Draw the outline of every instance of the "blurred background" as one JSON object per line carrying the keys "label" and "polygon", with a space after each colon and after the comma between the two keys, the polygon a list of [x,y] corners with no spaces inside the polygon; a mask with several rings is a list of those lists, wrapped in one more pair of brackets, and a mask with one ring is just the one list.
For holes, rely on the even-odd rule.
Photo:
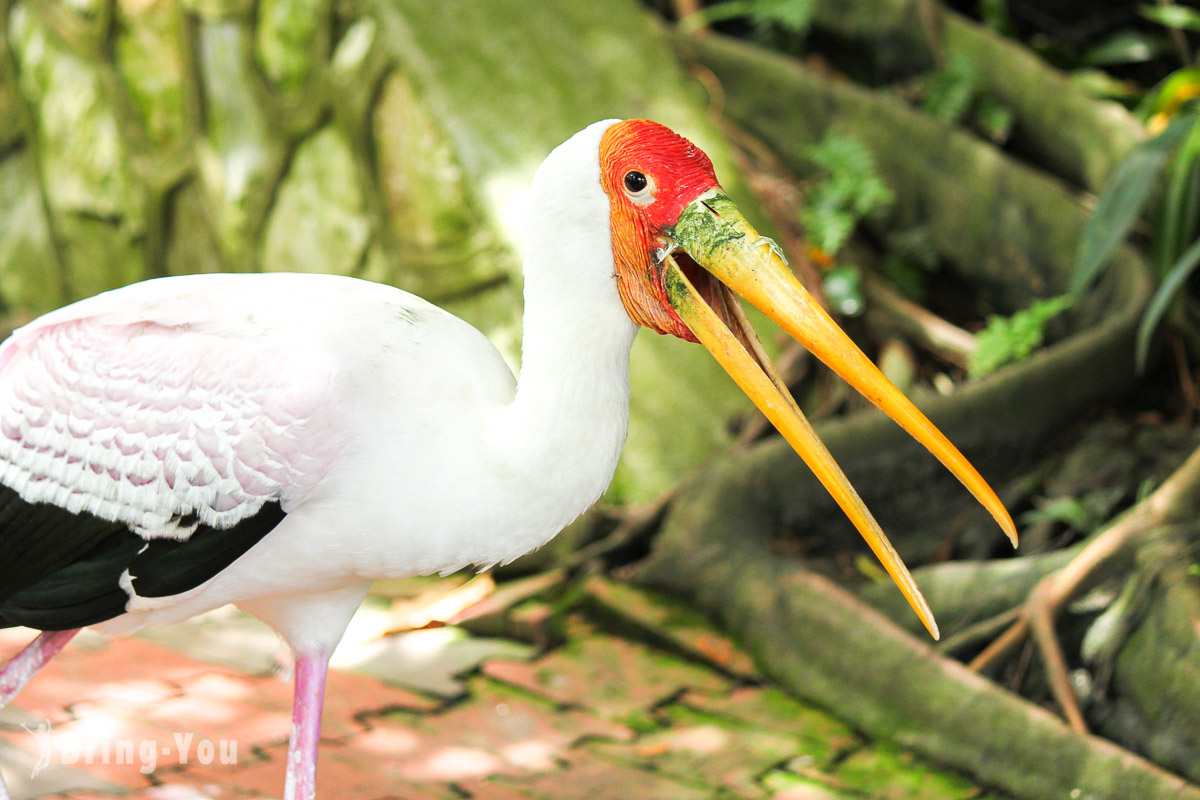
{"label": "blurred background", "polygon": [[[823,709],[851,740],[802,764],[806,746],[755,749],[742,734],[693,748],[678,731],[724,725],[726,707],[649,702],[620,711],[629,746],[605,763],[680,780],[700,797],[1200,797],[1200,705],[1200,556],[1197,551],[1200,319],[1192,274],[1200,263],[1199,9],[1176,2],[981,0],[595,0],[589,3],[448,0],[0,0],[0,331],[76,299],[147,278],[198,272],[285,271],[340,273],[395,285],[442,305],[484,331],[519,369],[522,258],[525,186],[548,150],[596,119],[648,117],[674,127],[712,155],[720,181],[852,336],[991,479],[1019,523],[1023,545],[1013,554],[983,511],[918,446],[769,326],[758,326],[798,399],[917,575],[945,634],[935,649],[830,499],[703,350],[643,332],[634,348],[630,438],[609,494],[553,543],[482,582],[469,576],[378,586],[360,665],[379,655],[378,634],[451,625],[435,642],[509,642],[438,668],[453,677],[494,656],[561,660],[599,634],[715,671],[725,692],[781,690]],[[560,760],[504,785],[521,797],[614,796],[545,778],[578,763],[579,739],[567,737]],[[455,703],[479,686],[415,680],[403,658],[371,673]],[[697,774],[694,752],[721,753],[738,780]],[[883,759],[870,781],[840,763]],[[463,797],[508,797],[443,779]],[[619,796],[693,796],[662,786]],[[582,689],[545,713],[592,702]],[[763,716],[736,730],[774,731]]]}

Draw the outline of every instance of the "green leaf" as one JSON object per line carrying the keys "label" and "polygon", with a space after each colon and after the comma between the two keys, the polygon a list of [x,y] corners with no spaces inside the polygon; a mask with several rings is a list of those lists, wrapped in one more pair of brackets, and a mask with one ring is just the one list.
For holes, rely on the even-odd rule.
{"label": "green leaf", "polygon": [[1053,498],[1035,502],[1036,508],[1024,513],[1021,518],[1023,524],[1028,525],[1044,522],[1059,523],[1064,524],[1082,533],[1090,533],[1110,519],[1112,514],[1124,495],[1124,489],[1119,487],[1104,489],[1098,489],[1078,497],[1069,496]]}
{"label": "green leaf", "polygon": [[687,32],[693,31],[704,25],[742,17],[748,17],[756,22],[776,25],[794,33],[804,33],[808,28],[815,10],[816,0],[727,0],[704,8],[682,19],[680,28]]}
{"label": "green leaf", "polygon": [[1198,166],[1200,162],[1200,124],[1193,126],[1182,144],[1177,147],[1167,167],[1165,185],[1159,204],[1160,213],[1156,218],[1151,245],[1152,261],[1158,278],[1162,279],[1167,275],[1171,267],[1195,236],[1197,219],[1198,185]]}
{"label": "green leaf", "polygon": [[1139,371],[1143,370],[1148,355],[1150,340],[1171,302],[1200,263],[1200,239],[1198,239],[1180,256],[1157,289],[1142,317],[1137,335],[1136,363]]}
{"label": "green leaf", "polygon": [[997,316],[990,317],[986,328],[976,335],[977,349],[971,356],[968,371],[971,378],[977,379],[993,372],[1006,364],[1025,360],[1042,344],[1049,321],[1073,305],[1074,299],[1070,294],[1041,300],[1009,317]]}
{"label": "green leaf", "polygon": [[1084,52],[1078,61],[1085,66],[1094,66],[1139,63],[1147,62],[1168,51],[1171,45],[1163,36],[1150,33],[1145,33],[1129,29],[1124,29],[1116,32]]}
{"label": "green leaf", "polygon": [[1013,110],[991,96],[985,94],[977,98],[973,115],[973,120],[980,130],[991,140],[997,142],[1002,142],[1007,139],[1013,127],[1016,116]]}
{"label": "green leaf", "polygon": [[1190,99],[1196,97],[1200,86],[1200,68],[1192,67],[1184,67],[1172,73],[1146,94],[1135,111],[1136,116],[1144,122],[1159,114],[1171,115]]}
{"label": "green leaf", "polygon": [[1002,36],[1013,37],[1013,26],[1012,21],[1008,13],[1005,0],[980,0],[978,13],[984,25]]}
{"label": "green leaf", "polygon": [[816,198],[800,210],[799,219],[811,244],[830,256],[836,254],[849,238],[857,222],[856,217],[839,204]]}
{"label": "green leaf", "polygon": [[1145,18],[1170,28],[1178,30],[1200,31],[1200,11],[1184,6],[1173,4],[1165,5],[1145,5],[1138,7],[1139,14]]}
{"label": "green leaf", "polygon": [[753,5],[750,16],[756,20],[775,24],[794,33],[801,33],[807,30],[815,10],[816,0],[758,0]]}
{"label": "green leaf", "polygon": [[1070,72],[1070,80],[1077,87],[1092,97],[1130,102],[1136,101],[1141,95],[1141,91],[1134,82],[1127,80],[1119,80],[1103,70],[1092,68],[1086,68]]}
{"label": "green leaf", "polygon": [[861,141],[853,137],[834,134],[807,148],[805,153],[824,173],[821,179],[808,185],[805,194],[806,203],[799,215],[810,242],[832,256],[844,245],[860,219],[892,203],[894,194],[878,175],[872,153]]}
{"label": "green leaf", "polygon": [[941,120],[952,123],[960,121],[966,114],[979,87],[979,74],[974,62],[967,56],[957,52],[950,55],[943,67],[928,75],[923,81],[924,95],[921,105],[924,111]]}
{"label": "green leaf", "polygon": [[1127,236],[1150,198],[1169,153],[1191,129],[1198,119],[1197,111],[1193,109],[1182,113],[1158,136],[1140,143],[1116,168],[1099,195],[1095,212],[1088,221],[1081,237],[1071,282],[1071,293],[1077,296],[1084,292]]}

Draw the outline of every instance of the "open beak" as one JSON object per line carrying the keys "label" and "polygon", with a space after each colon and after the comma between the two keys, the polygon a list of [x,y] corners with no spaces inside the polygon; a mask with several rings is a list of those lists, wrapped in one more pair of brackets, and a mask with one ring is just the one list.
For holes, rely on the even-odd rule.
{"label": "open beak", "polygon": [[[713,188],[687,206],[671,230],[664,232],[704,270],[761,310],[934,454],[990,512],[1016,547],[1017,535],[1012,519],[990,486],[945,436],[880,372],[801,285],[772,241],[759,235],[724,194]],[[934,638],[940,636],[933,615],[903,561],[802,413],[767,357],[734,296],[723,299],[728,326],[672,256],[666,256],[662,281],[667,303],[797,452],[858,529]]]}

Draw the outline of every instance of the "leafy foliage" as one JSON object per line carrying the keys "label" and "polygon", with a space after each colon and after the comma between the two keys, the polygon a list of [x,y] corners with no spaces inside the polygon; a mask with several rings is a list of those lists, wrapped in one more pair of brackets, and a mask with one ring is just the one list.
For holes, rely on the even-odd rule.
{"label": "leafy foliage", "polygon": [[1137,351],[1139,367],[1144,365],[1149,348],[1151,337],[1166,313],[1171,303],[1200,263],[1200,239],[1197,239],[1179,258],[1170,269],[1153,296],[1142,318],[1137,335]]}
{"label": "leafy foliage", "polygon": [[1128,29],[1123,29],[1115,32],[1089,48],[1080,56],[1079,63],[1088,66],[1110,66],[1128,64],[1144,63],[1160,56],[1170,49],[1169,41],[1160,34]]}
{"label": "leafy foliage", "polygon": [[972,354],[969,365],[969,373],[972,378],[980,378],[1007,364],[1027,359],[1043,343],[1046,328],[1050,321],[1073,305],[1074,299],[1070,294],[1038,301],[1030,306],[1008,317],[996,315],[989,318],[987,327],[976,336],[978,349]]}
{"label": "leafy foliage", "polygon": [[[1189,277],[1200,262],[1200,239],[1195,238],[1197,217],[1200,209],[1197,181],[1200,177],[1200,112],[1192,106],[1177,112],[1162,133],[1139,144],[1117,167],[1099,196],[1095,213],[1090,218],[1081,238],[1071,285],[1072,294],[1078,296],[1089,286],[1128,235],[1154,197],[1154,191],[1165,172],[1167,179],[1151,238],[1153,262],[1161,281],[1143,317],[1138,331],[1137,358],[1139,369],[1145,364],[1152,335]],[[1150,108],[1169,107],[1169,103],[1159,98]]]}
{"label": "leafy foliage", "polygon": [[1200,31],[1200,11],[1186,6],[1172,3],[1157,5],[1144,5],[1140,7],[1139,12],[1143,17],[1169,28],[1188,31]]}
{"label": "leafy foliage", "polygon": [[972,100],[979,89],[980,81],[978,70],[973,61],[962,53],[955,52],[950,55],[943,67],[927,76],[923,84],[924,94],[921,106],[926,112],[944,121],[955,123],[963,119],[970,108]]}
{"label": "leafy foliage", "polygon": [[1124,486],[1099,488],[1077,497],[1073,496],[1056,497],[1036,503],[1037,507],[1024,513],[1021,518],[1022,524],[1031,525],[1043,522],[1061,523],[1083,534],[1089,534],[1111,519],[1113,513],[1117,508],[1124,495]]}
{"label": "leafy foliage", "polygon": [[949,123],[969,123],[991,140],[1000,141],[1007,138],[1015,118],[1013,111],[985,90],[985,84],[974,61],[963,53],[957,52],[951,54],[941,68],[925,76],[921,86],[923,93],[921,106],[926,113]]}
{"label": "leafy foliage", "polygon": [[1159,136],[1146,140],[1133,149],[1113,172],[1097,200],[1096,209],[1082,234],[1072,278],[1071,291],[1078,295],[1088,287],[1129,234],[1149,200],[1169,154],[1188,131],[1197,118],[1195,114],[1187,114],[1177,119]]}
{"label": "leafy foliage", "polygon": [[798,34],[806,32],[811,21],[816,5],[816,0],[727,0],[707,7],[681,21],[684,30],[697,28],[703,25],[742,17],[746,17],[760,25],[775,26],[789,33]]}
{"label": "leafy foliage", "polygon": [[[1200,111],[1195,104],[1200,95],[1200,68],[1187,64],[1167,77],[1144,97],[1136,110],[1153,136],[1138,146],[1118,165],[1098,198],[1097,207],[1081,238],[1070,291],[1077,296],[1090,285],[1141,217],[1150,216],[1150,257],[1160,283],[1141,320],[1137,336],[1137,368],[1145,366],[1153,333],[1173,309],[1178,317],[1182,310],[1180,299],[1188,279],[1200,264]],[[1180,33],[1200,30],[1200,10],[1163,0],[1154,5],[1141,5],[1139,14],[1175,32],[1180,55],[1187,61],[1189,49]]]}
{"label": "leafy foliage", "polygon": [[[820,142],[807,148],[806,155],[820,170],[822,178],[807,185],[804,205],[799,215],[809,243],[830,259],[843,247],[860,221],[873,212],[885,208],[893,202],[894,194],[879,175],[871,151],[859,139],[846,135],[830,134]],[[866,307],[861,270],[852,264],[842,264],[827,272],[822,284],[825,295],[839,313],[849,316],[861,314]]]}
{"label": "leafy foliage", "polygon": [[809,186],[805,196],[805,205],[799,215],[810,243],[828,255],[835,255],[849,238],[859,221],[871,213],[888,206],[894,201],[894,194],[878,174],[873,156],[865,144],[852,136],[832,134],[820,142],[809,147],[805,153],[821,170],[823,177]]}
{"label": "leafy foliage", "polygon": [[990,94],[983,94],[976,98],[973,110],[973,121],[977,128],[989,139],[996,142],[1006,141],[1013,127],[1016,118],[1013,109],[1002,103]]}

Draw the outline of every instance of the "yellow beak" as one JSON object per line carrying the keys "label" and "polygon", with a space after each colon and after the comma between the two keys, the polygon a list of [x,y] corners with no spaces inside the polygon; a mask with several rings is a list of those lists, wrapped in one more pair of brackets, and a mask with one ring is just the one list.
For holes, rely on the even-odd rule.
{"label": "yellow beak", "polygon": [[[1015,547],[1018,539],[1013,520],[990,486],[945,436],[876,368],[795,278],[773,242],[759,235],[726,196],[712,189],[686,207],[670,234],[673,241],[703,268],[772,319],[934,454],[966,487],[994,517]],[[730,297],[732,331],[704,299],[672,257],[667,256],[663,276],[668,302],[683,321],[803,459],[860,532],[934,638],[940,636],[933,615],[903,561],[813,429],[772,366],[734,298]]]}

